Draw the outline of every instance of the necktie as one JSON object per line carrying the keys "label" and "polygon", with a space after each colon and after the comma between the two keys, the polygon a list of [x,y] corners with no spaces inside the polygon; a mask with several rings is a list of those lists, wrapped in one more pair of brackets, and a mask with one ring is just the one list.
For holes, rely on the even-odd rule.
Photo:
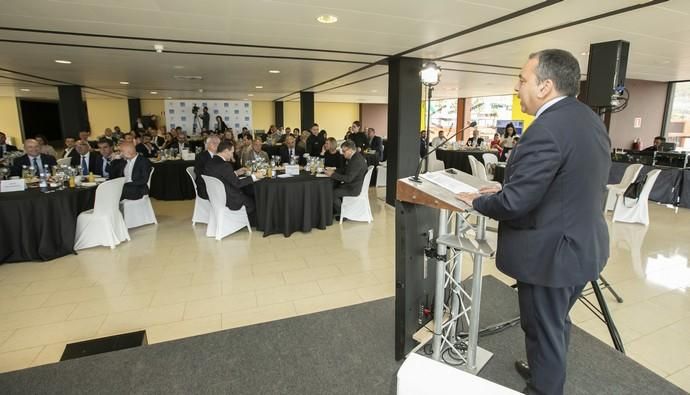
{"label": "necktie", "polygon": [[109,178],[109,172],[110,162],[105,158],[103,158],[103,177],[108,178]]}
{"label": "necktie", "polygon": [[82,156],[81,164],[82,170],[82,175],[88,175],[88,168],[87,163],[85,159],[85,156]]}
{"label": "necktie", "polygon": [[35,170],[36,174],[40,174],[41,169],[40,168],[37,161],[37,158],[33,158],[33,166]]}
{"label": "necktie", "polygon": [[291,148],[289,153],[290,157],[294,156],[293,148],[292,150]]}

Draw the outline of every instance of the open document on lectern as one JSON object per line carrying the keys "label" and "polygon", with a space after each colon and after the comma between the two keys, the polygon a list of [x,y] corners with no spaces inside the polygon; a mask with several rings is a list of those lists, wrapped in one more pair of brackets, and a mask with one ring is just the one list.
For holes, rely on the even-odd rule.
{"label": "open document on lectern", "polygon": [[450,191],[455,194],[465,192],[470,193],[474,193],[479,191],[477,189],[454,178],[448,175],[443,171],[436,172],[431,172],[422,174],[419,176]]}

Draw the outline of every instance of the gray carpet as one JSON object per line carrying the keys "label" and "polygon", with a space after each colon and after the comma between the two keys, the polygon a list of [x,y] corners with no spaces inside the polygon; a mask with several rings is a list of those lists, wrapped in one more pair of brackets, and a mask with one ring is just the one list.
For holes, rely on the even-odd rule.
{"label": "gray carpet", "polygon": [[[87,357],[0,375],[0,392],[5,394],[306,394],[395,394],[395,375],[400,364],[394,360],[394,299],[382,300],[334,310],[138,348]],[[686,394],[683,391],[577,328],[573,328],[567,387],[567,394]],[[495,354],[480,375],[488,379],[517,390],[524,388],[524,382],[513,369],[513,360],[524,357],[522,333],[518,326],[480,340],[480,344]],[[486,277],[484,282],[481,327],[517,316],[517,299],[513,290],[492,277]]]}

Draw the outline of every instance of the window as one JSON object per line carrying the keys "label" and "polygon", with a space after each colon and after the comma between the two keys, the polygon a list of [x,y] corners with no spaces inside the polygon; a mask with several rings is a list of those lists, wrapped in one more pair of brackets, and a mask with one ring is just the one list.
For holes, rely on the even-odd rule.
{"label": "window", "polygon": [[665,135],[668,142],[676,143],[678,148],[690,149],[690,82],[679,82],[671,84],[671,90],[665,130]]}
{"label": "window", "polygon": [[498,120],[512,120],[512,95],[504,95],[502,96],[498,96],[476,97],[471,99],[470,119],[477,122],[479,128],[481,129],[496,128]]}

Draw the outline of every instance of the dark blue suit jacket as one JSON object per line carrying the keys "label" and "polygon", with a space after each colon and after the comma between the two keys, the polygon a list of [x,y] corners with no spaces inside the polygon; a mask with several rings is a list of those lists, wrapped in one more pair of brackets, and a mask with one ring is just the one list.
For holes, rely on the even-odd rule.
{"label": "dark blue suit jacket", "polygon": [[597,279],[609,256],[609,235],[603,212],[607,182],[611,165],[610,142],[605,126],[590,108],[571,97],[567,97],[545,110],[530,126],[512,152],[506,168],[505,181],[501,192],[476,199],[472,205],[477,211],[499,221],[498,244],[496,263],[499,270],[521,282],[549,287],[563,287],[581,285]]}

